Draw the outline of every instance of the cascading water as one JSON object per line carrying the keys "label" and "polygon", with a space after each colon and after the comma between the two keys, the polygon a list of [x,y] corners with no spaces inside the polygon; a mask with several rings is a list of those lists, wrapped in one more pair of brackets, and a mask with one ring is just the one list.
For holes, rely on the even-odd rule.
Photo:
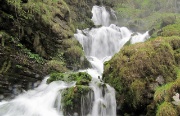
{"label": "cascading water", "polygon": [[110,22],[110,16],[108,12],[106,11],[105,7],[94,6],[92,12],[93,15],[92,20],[93,21],[95,25],[101,25],[108,26]]}
{"label": "cascading water", "polygon": [[[92,20],[96,25],[103,25],[99,28],[94,28],[90,30],[88,29],[82,30],[78,30],[76,35],[75,33],[75,38],[80,42],[84,49],[87,58],[91,64],[93,68],[85,70],[80,71],[85,71],[90,74],[93,78],[89,86],[92,88],[94,94],[89,93],[87,97],[81,97],[81,113],[80,115],[84,116],[88,115],[93,116],[116,116],[116,108],[115,93],[114,89],[107,84],[102,83],[103,63],[108,60],[116,53],[121,49],[126,42],[130,41],[131,43],[142,42],[149,38],[148,31],[144,34],[137,33],[135,34],[129,30],[125,27],[119,27],[113,24],[109,25],[110,21],[110,15],[104,7],[94,6],[92,10],[93,15]],[[18,96],[14,100],[8,101],[0,102],[0,116],[63,116],[61,105],[61,90],[74,86],[75,86],[75,82],[67,83],[60,81],[53,82],[48,85],[46,82],[47,78],[42,81],[42,83],[36,89],[28,91]],[[88,102],[93,102],[93,105],[88,106]],[[85,109],[90,109],[90,112],[86,113],[88,111]],[[91,108],[88,108],[82,106],[87,106]]]}
{"label": "cascading water", "polygon": [[135,34],[129,30],[125,27],[119,27],[114,24],[109,25],[110,19],[110,15],[106,9],[105,8],[105,7],[94,6],[92,10],[93,15],[92,20],[93,21],[95,25],[102,25],[102,27],[98,28],[92,28],[91,30],[87,29],[83,30],[77,30],[77,34],[75,34],[75,38],[81,43],[85,52],[86,56],[88,60],[91,64],[92,65],[92,69],[83,70],[81,71],[85,71],[90,74],[93,78],[92,83],[91,81],[90,86],[94,92],[94,101],[92,111],[89,115],[96,116],[116,116],[116,106],[115,93],[114,89],[107,84],[104,84],[101,79],[102,78],[103,68],[103,63],[108,60],[123,47],[123,45],[129,41],[132,43],[143,42],[150,37],[149,36],[148,32],[144,33],[145,34],[135,33]]}
{"label": "cascading water", "polygon": [[[60,103],[60,99],[57,99],[55,98],[60,98],[61,94],[59,91],[69,87],[75,86],[75,82],[70,83],[66,83],[61,81],[56,81],[49,84],[50,85],[46,84],[46,82],[47,78],[45,78],[40,85],[36,89],[32,90],[29,91],[18,96],[13,100],[8,102],[1,102],[0,107],[0,116],[63,116],[63,114],[61,110],[59,110],[61,106],[60,105],[60,104],[57,105],[57,110],[55,107],[54,109],[54,104],[56,101],[57,100],[57,102]],[[60,97],[57,97],[58,96]]]}

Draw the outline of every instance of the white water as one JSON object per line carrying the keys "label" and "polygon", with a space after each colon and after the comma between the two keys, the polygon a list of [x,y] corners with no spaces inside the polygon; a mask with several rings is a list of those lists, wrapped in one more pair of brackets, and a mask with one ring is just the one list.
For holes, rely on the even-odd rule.
{"label": "white water", "polygon": [[93,21],[95,25],[103,25],[108,26],[110,22],[110,15],[109,14],[105,8],[105,7],[94,6],[92,12],[93,15],[92,20]]}
{"label": "white water", "polygon": [[[60,101],[57,100],[61,100],[55,98],[60,98],[61,94],[60,90],[70,87],[75,86],[75,82],[69,83],[67,83],[60,81],[53,82],[48,85],[46,82],[47,78],[45,78],[42,82],[37,88],[33,90],[29,90],[29,91],[18,96],[13,100],[8,102],[5,101],[0,103],[0,116],[63,116],[63,115],[62,111],[60,107],[61,107]],[[57,110],[54,106],[54,102],[55,104],[56,100],[58,101]]]}
{"label": "white water", "polygon": [[[110,15],[107,10],[103,7],[94,6],[92,10],[93,15],[92,19],[96,25],[104,25],[99,28],[94,28],[90,30],[87,29],[82,31],[78,30],[77,34],[75,34],[76,39],[81,43],[83,47],[88,60],[91,63],[92,67],[91,69],[81,70],[89,73],[93,78],[93,79],[89,86],[91,87],[94,93],[92,98],[92,94],[85,98],[81,98],[81,106],[84,106],[91,101],[94,104],[91,106],[89,106],[91,110],[88,114],[84,112],[89,108],[85,107],[81,107],[81,115],[86,116],[84,115],[97,116],[116,116],[116,107],[115,92],[113,88],[108,85],[103,83],[101,79],[103,71],[103,63],[108,60],[116,53],[120,50],[127,41],[131,41],[131,43],[142,42],[149,38],[147,31],[144,35],[139,33],[135,34],[129,30],[125,27],[119,27],[113,24],[109,25],[110,21]],[[61,105],[61,94],[60,90],[70,87],[75,86],[75,82],[67,83],[60,81],[53,82],[48,85],[46,83],[47,78],[42,81],[39,87],[33,90],[30,90],[18,96],[14,99],[10,101],[6,101],[0,102],[0,116],[63,116]],[[57,102],[56,107],[54,106]]]}
{"label": "white water", "polygon": [[[108,60],[123,47],[125,43],[129,41],[133,44],[139,42],[143,42],[147,39],[149,38],[148,32],[144,33],[145,34],[135,33],[131,32],[130,30],[125,27],[119,27],[114,24],[109,25],[110,21],[110,16],[108,12],[105,8],[105,7],[94,6],[92,10],[93,15],[92,20],[93,21],[95,25],[102,25],[102,27],[98,28],[92,28],[91,30],[87,29],[83,30],[77,30],[77,34],[75,34],[75,38],[80,42],[83,47],[85,53],[87,58],[93,67],[91,69],[83,70],[82,71],[89,73],[93,78],[92,83],[91,81],[90,86],[94,92],[94,101],[92,111],[89,115],[96,116],[116,116],[116,105],[115,94],[115,90],[107,84],[103,87],[104,83],[100,81],[102,76],[103,70],[103,63]],[[98,86],[101,85],[103,86]]]}

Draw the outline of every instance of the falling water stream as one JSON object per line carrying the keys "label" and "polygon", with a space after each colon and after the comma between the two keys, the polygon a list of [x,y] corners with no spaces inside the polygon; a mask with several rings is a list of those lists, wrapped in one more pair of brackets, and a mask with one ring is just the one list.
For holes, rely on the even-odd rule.
{"label": "falling water stream", "polygon": [[[102,79],[103,67],[103,63],[111,59],[111,57],[121,49],[125,43],[129,42],[133,44],[139,42],[143,42],[149,38],[148,32],[142,34],[138,33],[134,33],[125,27],[119,27],[114,24],[110,24],[110,19],[111,15],[116,15],[113,12],[107,11],[105,7],[94,6],[92,10],[93,15],[92,20],[95,25],[102,25],[98,28],[87,29],[83,30],[77,30],[77,32],[74,36],[80,43],[83,47],[85,53],[88,60],[93,67],[85,70],[79,70],[82,72],[88,72],[92,77],[92,82],[88,85],[92,88],[94,95],[93,99],[87,101],[92,101],[93,103],[91,110],[88,114],[84,114],[86,107],[80,108],[82,113],[78,115],[83,115],[96,116],[116,116],[116,109],[115,90],[107,84],[103,83]],[[46,77],[39,86],[33,90],[30,90],[18,96],[14,99],[10,101],[6,101],[0,102],[0,116],[64,116],[61,108],[61,94],[60,90],[74,86],[75,86],[75,82],[68,83],[60,81],[56,81],[49,84],[45,84],[47,79]],[[59,104],[56,109],[54,106],[57,100]],[[83,103],[87,100],[82,99]]]}

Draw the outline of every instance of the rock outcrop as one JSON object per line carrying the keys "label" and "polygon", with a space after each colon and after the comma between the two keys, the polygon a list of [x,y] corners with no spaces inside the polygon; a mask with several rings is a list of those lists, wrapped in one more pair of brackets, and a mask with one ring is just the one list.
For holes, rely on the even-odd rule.
{"label": "rock outcrop", "polygon": [[[81,46],[75,38],[74,40],[74,34],[77,28],[84,28],[89,27],[93,25],[92,21],[90,20],[91,16],[91,7],[97,3],[93,0],[91,1],[59,0],[42,0],[38,1],[34,0],[0,0],[1,4],[0,5],[0,94],[5,98],[10,98],[24,90],[34,88],[34,83],[41,80],[44,76],[52,72],[64,72],[70,70],[77,70],[81,68],[89,67],[89,64],[85,57]],[[13,92],[17,90],[19,92]]]}
{"label": "rock outcrop", "polygon": [[[132,45],[126,46],[108,62],[105,63],[105,70],[103,76],[104,81],[114,87],[117,93],[116,95],[117,99],[117,103],[119,108],[119,112],[123,114],[135,115],[155,115],[158,105],[164,102],[168,102],[168,104],[172,102],[172,98],[176,91],[178,94],[180,87],[177,83],[179,82],[178,75],[179,60],[177,56],[179,56],[179,52],[180,46],[180,39],[177,35],[172,37],[158,37],[155,39],[144,43],[140,43]],[[162,89],[156,89],[160,87]]]}

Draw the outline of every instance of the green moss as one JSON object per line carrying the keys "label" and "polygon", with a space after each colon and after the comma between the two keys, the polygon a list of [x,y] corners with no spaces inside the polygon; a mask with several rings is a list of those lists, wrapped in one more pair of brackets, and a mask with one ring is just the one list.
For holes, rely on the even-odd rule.
{"label": "green moss", "polygon": [[67,67],[73,70],[78,70],[80,68],[85,68],[89,66],[89,64],[86,58],[85,57],[84,53],[82,49],[82,48],[77,45],[73,46],[72,46],[69,48],[67,50],[64,54],[64,59],[65,59],[67,63]]}
{"label": "green moss", "polygon": [[177,111],[171,103],[167,102],[163,102],[158,108],[156,116],[178,116],[178,115]]}
{"label": "green moss", "polygon": [[175,81],[168,83],[163,86],[157,88],[155,92],[154,97],[155,102],[161,103],[165,101],[168,102],[172,101],[172,97],[174,96],[177,91],[178,93],[177,89],[178,91],[180,88],[180,82],[179,84],[180,80],[180,70],[178,69],[176,69],[176,75],[177,79]]}
{"label": "green moss", "polygon": [[133,102],[132,105],[133,103],[133,107],[137,108],[136,104],[137,105],[142,103],[140,102],[143,102],[143,96],[145,92],[146,91],[145,86],[146,83],[142,81],[137,79],[137,81],[136,79],[133,83],[132,81],[130,88],[132,92],[132,95],[134,98],[132,102]]}
{"label": "green moss", "polygon": [[50,73],[55,72],[63,72],[61,73],[66,72],[69,70],[66,68],[66,67],[65,63],[61,61],[55,60],[51,60],[47,62],[46,65],[48,68]]}
{"label": "green moss", "polygon": [[[126,46],[109,61],[105,63],[105,68],[103,75],[103,79],[112,86],[114,87],[117,93],[116,95],[117,103],[121,106],[122,110],[128,113],[139,111],[147,110],[146,108],[147,104],[151,104],[153,101],[153,95],[155,91],[155,102],[160,103],[164,101],[171,101],[173,95],[178,86],[176,81],[174,84],[174,82],[176,79],[176,67],[178,67],[178,62],[174,54],[178,54],[178,50],[180,47],[179,42],[180,44],[180,38],[176,36],[172,37],[157,37],[156,39],[150,40],[144,43],[140,43],[132,45]],[[156,80],[158,76],[162,76],[162,77],[167,85],[163,85],[163,86],[158,88],[156,91],[149,86],[160,86]],[[128,106],[129,111],[126,110]]]}
{"label": "green moss", "polygon": [[167,101],[167,102],[171,101],[171,99],[174,94],[174,90],[173,86],[174,88],[174,83],[169,83],[165,85],[156,89],[156,91],[154,95],[154,100],[157,102]]}
{"label": "green moss", "polygon": [[[82,104],[82,99],[87,97],[90,92],[92,92],[91,88],[88,86],[78,85],[74,87],[72,87],[67,89],[62,92],[62,106],[64,114],[64,115],[68,115],[69,114],[73,115],[74,111],[75,112],[79,114],[81,114],[81,109],[79,108],[84,106],[81,106],[82,105],[81,102]],[[91,105],[91,103],[86,104],[89,105]],[[89,106],[85,106],[84,107],[88,107]]]}
{"label": "green moss", "polygon": [[49,80],[48,78],[47,83],[51,83],[53,81],[58,81],[58,80],[70,82],[72,81],[76,81],[76,85],[88,85],[92,78],[90,75],[84,72],[80,72],[76,73],[53,73],[51,74]]}
{"label": "green moss", "polygon": [[75,45],[78,45],[78,41],[74,38],[72,39],[67,39],[63,40],[63,42],[62,43],[64,48],[66,49],[70,48]]}
{"label": "green moss", "polygon": [[[151,105],[153,108],[154,111],[158,106],[158,110],[157,114],[158,116],[161,115],[172,115],[170,114],[167,113],[169,112],[163,112],[167,114],[161,114],[163,113],[162,111],[166,109],[160,110],[159,110],[162,104],[167,103],[173,102],[173,99],[172,99],[175,94],[175,93],[179,93],[180,87],[180,72],[179,68],[176,68],[176,75],[177,79],[174,81],[166,84],[162,86],[157,88],[154,95],[154,103],[156,103]],[[172,106],[176,109],[179,110],[179,106]],[[177,115],[179,115],[179,113],[174,113]],[[158,104],[161,104],[159,107]],[[166,106],[167,108],[169,107],[167,106]],[[173,116],[175,115],[172,114]],[[164,107],[165,109],[165,106]]]}
{"label": "green moss", "polygon": [[23,51],[26,55],[27,54],[30,59],[34,60],[38,63],[43,63],[44,61],[44,59],[38,54],[32,53],[30,50],[23,47],[24,48]]}
{"label": "green moss", "polygon": [[83,29],[90,28],[94,27],[94,23],[92,22],[93,21],[88,18],[84,19],[87,21],[81,22],[82,23],[76,22],[74,23],[75,27],[75,28],[79,29]]}

